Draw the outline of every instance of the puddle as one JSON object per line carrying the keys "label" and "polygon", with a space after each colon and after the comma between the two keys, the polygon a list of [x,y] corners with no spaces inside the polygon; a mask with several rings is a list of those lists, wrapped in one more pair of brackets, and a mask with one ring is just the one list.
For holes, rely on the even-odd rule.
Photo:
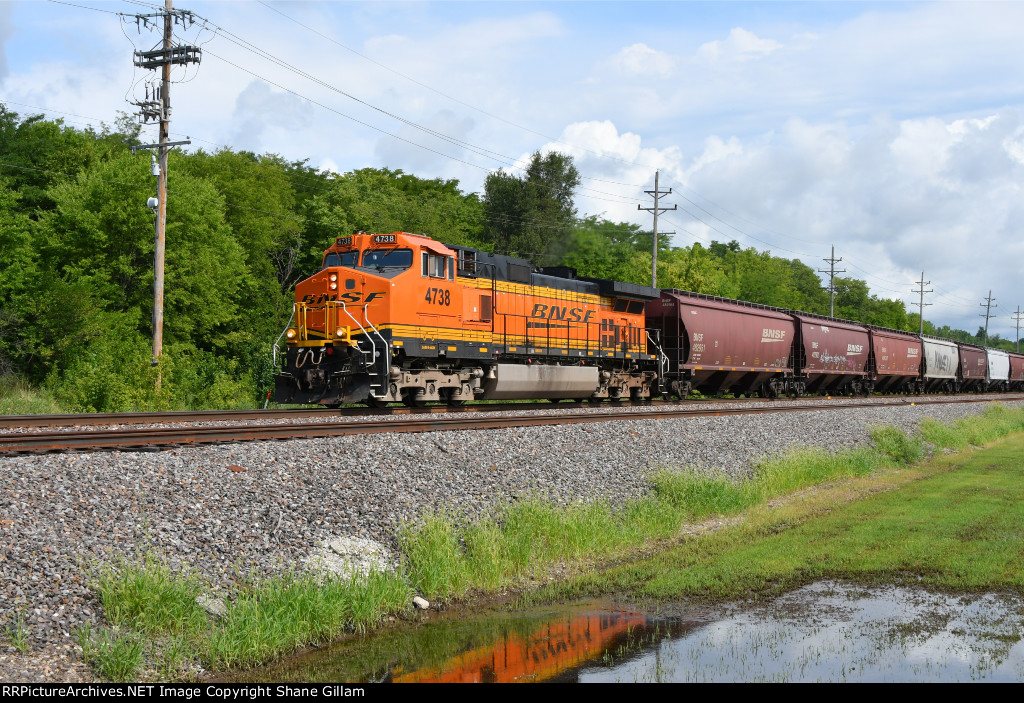
{"label": "puddle", "polygon": [[778,681],[1024,681],[1024,599],[1003,595],[947,596],[918,589],[890,587],[872,589],[832,583],[821,583],[796,590],[765,605],[733,604],[714,612],[670,617],[591,604],[476,617],[442,617],[420,625],[344,642],[269,668],[244,673],[232,680],[254,682],[500,682],[563,681],[595,682]]}

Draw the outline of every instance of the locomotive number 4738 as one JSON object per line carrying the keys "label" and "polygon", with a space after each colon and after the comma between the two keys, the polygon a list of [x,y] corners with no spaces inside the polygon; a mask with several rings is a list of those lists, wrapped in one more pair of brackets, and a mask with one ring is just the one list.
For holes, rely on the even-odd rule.
{"label": "locomotive number 4738", "polygon": [[450,291],[446,289],[434,288],[427,289],[425,300],[428,303],[449,306],[450,304]]}

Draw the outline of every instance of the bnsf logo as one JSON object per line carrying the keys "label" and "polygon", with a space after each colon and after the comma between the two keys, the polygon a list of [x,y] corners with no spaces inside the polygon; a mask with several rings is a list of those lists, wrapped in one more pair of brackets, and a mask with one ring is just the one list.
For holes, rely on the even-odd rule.
{"label": "bnsf logo", "polygon": [[302,302],[308,304],[321,304],[327,301],[335,301],[340,300],[347,303],[359,303],[357,302],[369,303],[376,298],[385,296],[385,292],[370,292],[363,301],[362,296],[362,292],[355,291],[342,294],[321,294],[318,296],[314,294],[308,294],[303,297]]}
{"label": "bnsf logo", "polygon": [[564,320],[587,323],[592,321],[596,315],[595,311],[585,311],[580,308],[571,308],[556,306],[549,306],[537,303],[534,307],[531,313],[531,317],[555,320]]}
{"label": "bnsf logo", "polygon": [[786,330],[781,330],[764,328],[762,334],[762,341],[781,340],[785,338]]}
{"label": "bnsf logo", "polygon": [[850,354],[861,354],[863,350],[863,345],[848,344],[848,348],[847,353]]}

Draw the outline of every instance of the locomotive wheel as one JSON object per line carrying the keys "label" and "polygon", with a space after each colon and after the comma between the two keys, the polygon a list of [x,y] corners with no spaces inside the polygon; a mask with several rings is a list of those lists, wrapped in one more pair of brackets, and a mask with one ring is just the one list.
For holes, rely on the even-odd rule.
{"label": "locomotive wheel", "polygon": [[411,408],[421,408],[426,407],[427,403],[425,400],[417,399],[415,389],[411,389],[409,390],[403,391],[402,398],[403,404]]}

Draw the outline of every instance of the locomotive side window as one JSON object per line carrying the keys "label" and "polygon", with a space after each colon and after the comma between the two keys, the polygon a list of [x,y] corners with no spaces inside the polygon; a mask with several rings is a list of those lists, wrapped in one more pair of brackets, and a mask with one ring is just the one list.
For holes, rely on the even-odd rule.
{"label": "locomotive side window", "polygon": [[445,278],[454,279],[454,266],[452,257],[447,257],[426,252],[422,252],[422,275],[425,277],[445,279]]}
{"label": "locomotive side window", "polygon": [[363,267],[399,268],[403,269],[407,269],[411,267],[413,262],[413,254],[411,249],[372,249],[366,251],[363,257]]}

